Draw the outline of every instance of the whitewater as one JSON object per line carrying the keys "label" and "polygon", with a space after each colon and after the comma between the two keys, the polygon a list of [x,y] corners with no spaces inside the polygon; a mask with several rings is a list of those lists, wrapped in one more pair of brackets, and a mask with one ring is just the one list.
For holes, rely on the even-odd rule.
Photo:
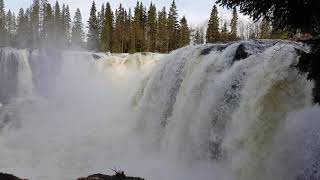
{"label": "whitewater", "polygon": [[168,54],[140,53],[132,54],[112,54],[72,51],[44,50],[20,50],[9,48],[0,48],[0,171],[35,180],[70,180],[96,173],[112,174],[111,168],[116,168],[131,176],[137,176],[152,180],[189,180],[200,179],[223,180],[310,180],[319,178],[320,151],[320,108],[313,104],[312,90],[315,85],[295,68],[299,58],[297,50],[308,51],[302,44],[285,41],[263,40],[265,41],[246,41],[224,44],[211,44],[185,47]]}

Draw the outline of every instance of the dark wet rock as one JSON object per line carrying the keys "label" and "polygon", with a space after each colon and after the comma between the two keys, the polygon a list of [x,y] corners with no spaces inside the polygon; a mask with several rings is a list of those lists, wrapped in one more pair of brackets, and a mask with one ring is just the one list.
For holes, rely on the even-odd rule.
{"label": "dark wet rock", "polygon": [[211,51],[221,51],[228,47],[229,44],[220,44],[218,45],[213,45],[206,48],[201,51],[200,55],[207,55],[211,53]]}
{"label": "dark wet rock", "polygon": [[[288,42],[272,40],[249,40],[251,41],[246,41],[242,42],[238,45],[236,53],[234,58],[234,62],[239,60],[244,59],[252,55],[256,54],[261,53],[267,48],[273,46],[278,43],[288,43]],[[205,47],[200,53],[200,55],[207,55],[211,53],[213,51],[222,51],[228,47],[233,44],[236,44],[233,42],[229,43],[223,44],[213,44]]]}
{"label": "dark wet rock", "polygon": [[313,93],[313,102],[319,104],[320,104],[320,76],[318,79],[314,81],[315,84],[313,90],[312,95]]}
{"label": "dark wet rock", "polygon": [[244,44],[240,44],[237,49],[234,57],[233,62],[235,62],[246,58],[250,55],[249,54],[246,50],[246,48]]}
{"label": "dark wet rock", "polygon": [[102,57],[96,54],[92,54],[92,57],[96,60],[100,59]]}
{"label": "dark wet rock", "polygon": [[0,173],[0,180],[28,180],[26,179],[22,179],[10,174],[2,173]]}
{"label": "dark wet rock", "polygon": [[79,178],[76,180],[144,180],[144,179],[137,177],[129,177],[124,174],[124,172],[116,172],[116,174],[112,176],[108,175],[98,174],[91,175],[87,177],[83,178]]}

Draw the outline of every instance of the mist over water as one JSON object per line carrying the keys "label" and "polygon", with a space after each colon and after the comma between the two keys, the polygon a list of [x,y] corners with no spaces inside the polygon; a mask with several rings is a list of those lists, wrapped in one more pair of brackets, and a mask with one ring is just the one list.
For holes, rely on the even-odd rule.
{"label": "mist over water", "polygon": [[[115,167],[121,168],[126,174],[154,180],[167,179],[177,180],[212,179],[216,180],[273,179],[278,180],[293,179],[305,171],[314,160],[320,147],[318,139],[320,124],[316,121],[320,111],[318,107],[312,107],[312,84],[293,67],[298,59],[294,48],[302,49],[301,45],[287,42],[263,41],[250,41],[230,44],[191,46],[175,51],[168,55],[150,54],[95,54],[87,52],[59,51],[0,49],[0,171],[6,172],[36,180],[67,180],[96,173],[112,174],[109,169]],[[239,57],[242,50],[244,55]]]}

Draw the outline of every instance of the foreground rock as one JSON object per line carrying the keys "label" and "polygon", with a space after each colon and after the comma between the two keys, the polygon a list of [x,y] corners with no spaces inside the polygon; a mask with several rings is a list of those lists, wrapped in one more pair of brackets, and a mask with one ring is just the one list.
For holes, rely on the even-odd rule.
{"label": "foreground rock", "polygon": [[112,176],[100,174],[97,174],[91,175],[85,178],[80,178],[76,180],[144,180],[144,179],[137,177],[128,177],[123,173],[125,172],[116,172],[116,174]]}
{"label": "foreground rock", "polygon": [[22,179],[10,174],[0,173],[0,180],[28,180],[26,179]]}

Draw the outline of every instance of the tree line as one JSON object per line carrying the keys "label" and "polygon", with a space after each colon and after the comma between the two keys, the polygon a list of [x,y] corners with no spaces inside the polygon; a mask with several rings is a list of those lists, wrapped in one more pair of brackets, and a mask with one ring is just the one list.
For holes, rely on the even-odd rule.
{"label": "tree line", "polygon": [[164,6],[161,11],[157,11],[155,4],[151,3],[148,9],[142,4],[144,3],[138,1],[134,9],[132,11],[129,7],[128,11],[121,5],[113,12],[109,3],[102,5],[101,10],[97,12],[96,4],[93,1],[90,12],[90,17],[88,23],[87,46],[88,50],[101,51],[120,52],[125,53],[142,52],[146,51],[166,53],[178,48],[188,45],[190,42],[190,32],[186,17],[184,16],[179,20],[179,16],[177,11],[177,7],[175,1],[173,1],[168,12]]}
{"label": "tree line", "polygon": [[0,0],[0,47],[9,46],[20,48],[59,48],[57,49],[72,48],[76,49],[83,48],[87,48],[88,50],[121,53],[129,53],[149,51],[154,52],[166,53],[178,48],[188,45],[190,42],[190,31],[186,17],[184,15],[180,20],[175,0],[173,0],[169,11],[164,6],[159,12],[152,2],[147,9],[142,2],[138,1],[134,9],[126,9],[121,5],[113,11],[109,2],[103,5],[98,11],[94,0],[90,10],[90,16],[88,22],[88,31],[86,35],[80,9],[77,9],[73,18],[71,18],[69,6],[65,4],[60,5],[58,1],[52,6],[47,0],[34,0],[31,6],[26,9],[21,8],[18,15],[10,10],[5,11],[4,0]]}
{"label": "tree line", "polygon": [[[10,46],[20,48],[54,48],[63,49],[67,48],[80,49],[87,49],[93,51],[98,51],[120,53],[126,53],[143,52],[147,51],[165,53],[190,44],[191,40],[195,44],[235,41],[240,39],[267,39],[271,38],[276,39],[288,39],[291,35],[284,29],[280,29],[268,19],[264,18],[250,27],[247,38],[239,37],[239,34],[243,34],[243,28],[239,28],[237,8],[233,6],[232,13],[232,18],[229,25],[227,22],[221,23],[217,6],[214,5],[208,22],[207,27],[190,28],[184,15],[180,20],[175,0],[173,0],[168,10],[164,6],[159,12],[152,2],[148,8],[144,6],[142,2],[137,1],[136,6],[132,9],[125,9],[121,4],[113,11],[110,3],[102,4],[100,10],[98,10],[94,1],[92,3],[89,20],[87,21],[88,27],[84,27],[80,9],[77,9],[72,19],[70,13],[69,6],[65,4],[60,5],[58,1],[52,6],[47,0],[34,0],[31,6],[25,9],[21,8],[17,16],[11,10],[5,11],[4,0],[0,0],[0,46]],[[88,32],[86,34],[84,28],[87,28]]]}
{"label": "tree line", "polygon": [[205,34],[206,43],[226,42],[231,41],[236,41],[242,39],[288,39],[295,35],[284,28],[283,29],[277,28],[277,25],[273,23],[265,17],[256,20],[248,29],[248,37],[244,37],[240,38],[238,34],[244,34],[244,32],[237,32],[239,31],[243,31],[245,30],[238,27],[238,19],[239,19],[236,7],[232,7],[232,17],[231,21],[229,25],[225,22],[221,25],[219,17],[218,9],[216,5],[214,5],[207,26],[206,33],[202,32],[205,30],[201,29],[196,30],[195,37],[195,42],[204,43],[200,40],[203,38],[203,34]]}
{"label": "tree line", "polygon": [[64,4],[61,7],[57,1],[53,7],[47,0],[34,0],[32,5],[27,9],[20,8],[18,15],[17,15],[9,9],[7,13],[5,11],[4,1],[0,0],[0,47],[9,46],[20,48],[61,48],[65,48],[74,45],[78,45],[83,43],[84,35],[82,20],[80,11],[78,8],[72,23],[71,20],[69,6]]}

